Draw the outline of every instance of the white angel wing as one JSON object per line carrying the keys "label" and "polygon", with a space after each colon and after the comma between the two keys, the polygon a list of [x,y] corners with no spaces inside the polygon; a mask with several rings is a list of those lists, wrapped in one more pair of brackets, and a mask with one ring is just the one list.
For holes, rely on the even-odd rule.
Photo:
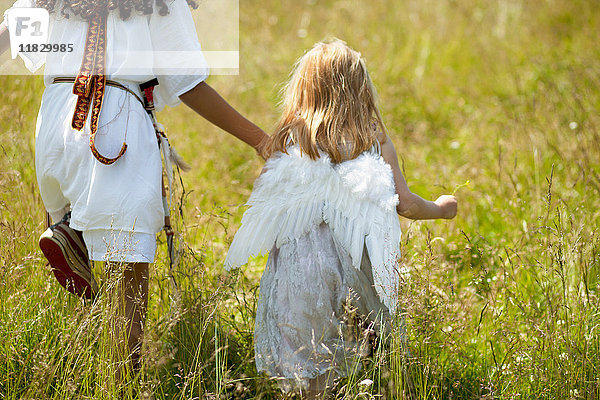
{"label": "white angel wing", "polygon": [[365,153],[355,159],[334,166],[326,155],[315,161],[302,155],[297,147],[292,147],[287,154],[279,154],[268,161],[266,167],[267,171],[257,180],[252,194],[247,204],[251,207],[244,214],[241,226],[234,238],[225,261],[225,269],[237,268],[246,263],[249,257],[260,255],[301,236],[324,221],[329,225],[335,239],[350,256],[354,266],[359,269],[365,244],[373,267],[374,281],[377,291],[385,305],[393,312],[396,306],[397,270],[401,229],[395,210],[398,200],[394,187],[391,169],[380,156],[369,153]]}

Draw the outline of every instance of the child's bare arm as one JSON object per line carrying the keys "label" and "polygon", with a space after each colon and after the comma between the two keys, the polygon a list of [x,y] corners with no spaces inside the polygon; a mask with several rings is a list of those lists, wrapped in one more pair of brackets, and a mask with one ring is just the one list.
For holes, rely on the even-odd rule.
{"label": "child's bare arm", "polygon": [[180,99],[193,110],[210,122],[243,141],[254,148],[262,157],[261,144],[268,136],[264,131],[244,117],[225,101],[217,92],[204,82],[202,82],[194,88],[180,96]]}
{"label": "child's bare arm", "polygon": [[454,196],[445,195],[441,196],[434,202],[426,200],[411,192],[402,173],[399,166],[396,152],[391,140],[390,141],[389,136],[381,146],[383,159],[392,167],[396,191],[399,197],[399,204],[396,209],[399,215],[412,219],[433,219],[442,218],[451,219],[456,215],[457,209],[457,202]]}
{"label": "child's bare arm", "polygon": [[0,55],[1,55],[10,48],[10,42],[9,33],[7,28],[4,22],[3,22],[1,23],[0,24]]}

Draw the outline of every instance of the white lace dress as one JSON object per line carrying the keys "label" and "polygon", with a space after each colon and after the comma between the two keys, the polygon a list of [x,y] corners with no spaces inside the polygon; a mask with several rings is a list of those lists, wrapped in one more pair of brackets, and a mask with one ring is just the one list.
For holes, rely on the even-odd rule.
{"label": "white lace dress", "polygon": [[261,280],[255,327],[255,353],[257,370],[278,379],[283,390],[308,387],[308,379],[330,372],[342,377],[360,368],[359,358],[370,352],[369,342],[373,333],[386,324],[396,305],[400,228],[395,209],[397,202],[390,168],[377,153],[368,152],[355,159],[334,166],[325,155],[315,162],[301,155],[297,148],[291,148],[288,155],[278,154],[267,162],[266,171],[257,181],[246,212],[226,258],[226,268],[238,267],[247,261],[248,257],[270,250],[268,262]]}
{"label": "white lace dress", "polygon": [[257,370],[280,379],[280,384],[284,390],[307,386],[308,380],[333,370],[338,376],[345,376],[359,369],[359,358],[370,353],[370,332],[379,331],[379,322],[389,320],[388,308],[383,305],[374,289],[371,265],[366,254],[360,270],[352,266],[349,255],[336,243],[327,224],[322,223],[299,238],[271,251],[268,262],[261,280],[255,328],[255,349]]}

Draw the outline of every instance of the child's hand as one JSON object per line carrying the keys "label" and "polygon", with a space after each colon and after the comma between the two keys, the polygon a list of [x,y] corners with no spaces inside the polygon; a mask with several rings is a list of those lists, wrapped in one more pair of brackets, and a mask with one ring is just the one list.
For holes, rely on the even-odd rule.
{"label": "child's hand", "polygon": [[437,204],[441,211],[441,218],[447,219],[451,219],[455,217],[457,213],[457,200],[455,196],[451,195],[441,195],[435,202],[436,206]]}

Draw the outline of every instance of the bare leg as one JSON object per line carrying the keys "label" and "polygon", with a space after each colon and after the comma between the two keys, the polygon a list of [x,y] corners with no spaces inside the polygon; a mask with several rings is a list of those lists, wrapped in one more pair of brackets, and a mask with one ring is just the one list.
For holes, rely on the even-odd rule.
{"label": "bare leg", "polygon": [[135,357],[134,361],[139,361],[143,331],[145,325],[148,301],[148,279],[149,263],[132,263],[126,265],[124,275],[124,287],[123,292],[126,300],[125,305],[125,317],[128,322],[128,326],[127,337],[129,354],[133,357]]}
{"label": "bare leg", "polygon": [[333,378],[332,373],[325,373],[313,379],[309,379],[309,387],[306,393],[306,399],[312,400],[321,399],[327,399],[329,394],[329,390],[331,386]]}
{"label": "bare leg", "polygon": [[128,360],[117,375],[117,380],[122,382],[128,368],[133,371],[138,370],[143,330],[146,320],[146,315],[148,300],[148,277],[149,263],[126,263],[120,265],[114,273],[122,273],[115,285],[114,298],[117,302],[115,312],[115,340],[118,345],[121,360]]}

